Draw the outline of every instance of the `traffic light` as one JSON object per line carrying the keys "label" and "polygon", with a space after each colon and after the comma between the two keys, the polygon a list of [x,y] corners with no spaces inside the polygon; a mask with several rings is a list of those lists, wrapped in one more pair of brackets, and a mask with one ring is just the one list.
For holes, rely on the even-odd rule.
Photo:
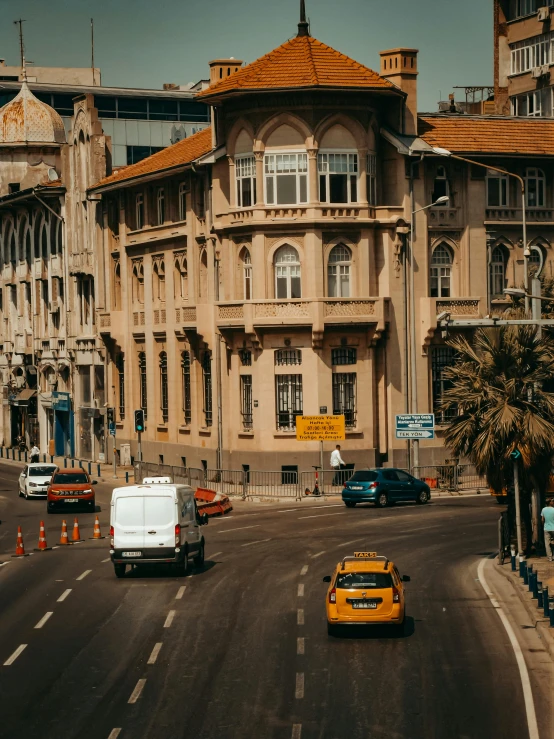
{"label": "traffic light", "polygon": [[111,407],[106,408],[106,412],[107,424],[111,424],[115,423],[115,408]]}
{"label": "traffic light", "polygon": [[134,411],[135,429],[136,432],[140,433],[144,432],[145,427],[144,418],[144,410],[140,409]]}

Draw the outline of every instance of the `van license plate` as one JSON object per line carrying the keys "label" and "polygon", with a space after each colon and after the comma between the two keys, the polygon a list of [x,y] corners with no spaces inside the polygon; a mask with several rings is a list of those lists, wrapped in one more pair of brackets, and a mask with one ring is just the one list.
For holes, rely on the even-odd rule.
{"label": "van license plate", "polygon": [[355,609],[376,609],[377,607],[377,603],[373,602],[365,602],[361,601],[363,602],[354,602],[351,606]]}
{"label": "van license plate", "polygon": [[122,556],[125,557],[140,557],[142,556],[142,552],[138,551],[130,551],[126,552],[122,552]]}

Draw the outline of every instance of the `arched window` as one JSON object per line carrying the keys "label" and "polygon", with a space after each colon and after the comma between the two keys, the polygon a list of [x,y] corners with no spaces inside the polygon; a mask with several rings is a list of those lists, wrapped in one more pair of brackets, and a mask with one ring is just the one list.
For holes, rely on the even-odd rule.
{"label": "arched window", "polygon": [[208,272],[207,251],[204,247],[201,252],[200,256],[199,269],[199,297],[203,298],[207,298],[208,290]]}
{"label": "arched window", "polygon": [[133,291],[132,290],[133,297],[133,301],[144,304],[144,271],[142,259],[133,262],[133,266],[132,273],[133,277],[132,281]]}
{"label": "arched window", "polygon": [[25,235],[27,224],[25,219],[20,221],[18,231],[18,258],[20,262],[25,261]]}
{"label": "arched window", "polygon": [[432,196],[432,203],[436,202],[441,197],[448,196],[450,195],[449,188],[449,183],[447,177],[445,168],[442,166],[438,166],[436,172]]}
{"label": "arched window", "polygon": [[185,425],[189,425],[192,419],[191,404],[191,356],[190,351],[187,350],[182,352],[181,357],[183,396],[183,405],[184,421]]}
{"label": "arched window", "polygon": [[545,178],[544,173],[541,169],[535,168],[527,168],[525,177],[526,187],[527,207],[533,208],[534,207],[545,207]]}
{"label": "arched window", "polygon": [[430,268],[430,297],[451,297],[451,280],[452,258],[451,253],[447,246],[443,244],[439,244],[433,251]]}
{"label": "arched window", "polygon": [[246,302],[252,299],[252,266],[250,252],[245,246],[240,253],[240,264],[242,271],[243,293],[243,298]]}
{"label": "arched window", "polygon": [[113,300],[113,310],[117,311],[121,310],[122,305],[121,292],[121,265],[119,257],[112,257],[113,283],[113,290],[112,294]]}
{"label": "arched window", "polygon": [[158,225],[162,225],[165,221],[165,192],[164,188],[158,188],[157,193],[157,221]]}
{"label": "arched window", "polygon": [[15,229],[12,227],[9,239],[9,247],[10,259],[11,263],[15,266],[17,257],[16,244],[16,238]]}
{"label": "arched window", "polygon": [[63,226],[61,221],[57,219],[56,230],[56,245],[57,253],[61,255],[63,250]]}
{"label": "arched window", "polygon": [[116,360],[116,365],[118,376],[118,399],[119,417],[121,421],[125,418],[125,361],[123,353],[118,353]]}
{"label": "arched window", "polygon": [[539,246],[534,245],[530,247],[530,254],[527,258],[527,263],[528,273],[531,278],[535,277],[540,271],[543,263],[543,255],[541,250]]}
{"label": "arched window", "polygon": [[491,253],[491,259],[489,267],[489,275],[490,295],[491,299],[504,297],[505,279],[506,267],[504,253],[501,247],[495,246]]}
{"label": "arched window", "polygon": [[25,234],[25,259],[30,266],[32,259],[32,243],[31,232],[30,228],[27,228]]}
{"label": "arched window", "polygon": [[154,259],[153,270],[153,294],[154,300],[161,302],[165,302],[166,297],[165,288],[165,263],[163,259],[158,258]]}
{"label": "arched window", "polygon": [[301,268],[298,253],[295,248],[289,245],[284,245],[277,250],[274,259],[275,281],[275,295],[277,299],[288,299],[301,298]]}
{"label": "arched window", "polygon": [[187,202],[186,198],[187,194],[187,187],[185,182],[181,182],[179,185],[178,195],[178,199],[179,221],[186,221],[187,213]]}
{"label": "arched window", "polygon": [[46,221],[43,221],[40,233],[40,238],[41,256],[44,261],[47,261],[48,257],[48,236],[47,225]]}
{"label": "arched window", "polygon": [[175,255],[174,262],[174,295],[175,299],[184,301],[188,300],[188,265],[186,255],[186,253],[180,253]]}
{"label": "arched window", "polygon": [[341,243],[333,247],[329,255],[327,271],[328,275],[328,297],[351,297],[350,282],[351,260],[352,258],[350,250]]}
{"label": "arched window", "polygon": [[139,362],[140,395],[140,406],[144,413],[145,420],[147,416],[147,377],[146,352],[140,352],[138,356]]}
{"label": "arched window", "polygon": [[167,353],[164,351],[159,354],[160,376],[160,406],[162,413],[162,419],[165,424],[168,420],[168,381],[167,358]]}

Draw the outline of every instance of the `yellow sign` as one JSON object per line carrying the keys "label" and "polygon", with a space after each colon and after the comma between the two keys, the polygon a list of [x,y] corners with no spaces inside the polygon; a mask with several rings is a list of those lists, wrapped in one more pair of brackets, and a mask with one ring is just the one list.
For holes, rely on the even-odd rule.
{"label": "yellow sign", "polygon": [[298,416],[296,419],[296,437],[298,441],[337,441],[345,439],[345,420],[344,415],[320,415],[318,416]]}
{"label": "yellow sign", "polygon": [[357,558],[373,558],[377,557],[377,553],[375,552],[355,552],[354,555]]}

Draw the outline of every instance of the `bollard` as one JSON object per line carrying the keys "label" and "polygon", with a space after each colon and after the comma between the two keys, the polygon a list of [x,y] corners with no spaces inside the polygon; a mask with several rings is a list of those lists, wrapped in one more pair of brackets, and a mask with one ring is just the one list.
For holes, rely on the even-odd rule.
{"label": "bollard", "polygon": [[67,458],[64,457],[64,468],[67,468]]}
{"label": "bollard", "polygon": [[549,598],[549,609],[550,627],[554,629],[554,597],[550,597],[552,598]]}
{"label": "bollard", "polygon": [[100,478],[101,474],[100,464],[98,464],[97,467],[97,477]]}
{"label": "bollard", "polygon": [[549,615],[549,593],[548,586],[543,587],[543,615],[546,617],[550,616]]}
{"label": "bollard", "polygon": [[533,589],[534,585],[533,585],[536,574],[533,572],[532,567],[528,570],[528,583],[527,581],[528,587],[528,591],[533,593]]}
{"label": "bollard", "polygon": [[519,574],[522,579],[524,577],[525,561],[525,557],[522,555],[518,555],[519,559]]}
{"label": "bollard", "polygon": [[536,599],[538,598],[538,590],[540,584],[542,587],[542,583],[539,583],[538,578],[538,573],[535,572],[533,575],[533,586],[532,588],[533,598]]}
{"label": "bollard", "polygon": [[515,547],[511,545],[511,569],[512,571],[516,571],[516,556]]}
{"label": "bollard", "polygon": [[27,450],[25,450],[24,455],[24,460],[26,464],[28,461],[28,455]]}
{"label": "bollard", "polygon": [[127,470],[125,473],[125,479],[127,485],[129,482],[129,473]]}
{"label": "bollard", "polygon": [[90,477],[91,474],[91,462],[88,462],[88,473]]}
{"label": "bollard", "polygon": [[22,450],[18,449],[18,460],[21,461],[21,451]]}
{"label": "bollard", "polygon": [[541,582],[540,586],[537,591],[537,606],[539,609],[543,609],[543,593],[542,584]]}
{"label": "bollard", "polygon": [[528,585],[528,580],[529,570],[526,564],[527,563],[524,563],[523,572],[523,578],[524,584]]}
{"label": "bollard", "polygon": [[53,464],[54,462],[54,458],[51,454],[50,459],[50,463]]}
{"label": "bollard", "polygon": [[72,457],[71,462],[71,467],[74,468],[75,466],[75,461]]}
{"label": "bollard", "polygon": [[12,460],[15,461],[15,448],[12,447]]}

